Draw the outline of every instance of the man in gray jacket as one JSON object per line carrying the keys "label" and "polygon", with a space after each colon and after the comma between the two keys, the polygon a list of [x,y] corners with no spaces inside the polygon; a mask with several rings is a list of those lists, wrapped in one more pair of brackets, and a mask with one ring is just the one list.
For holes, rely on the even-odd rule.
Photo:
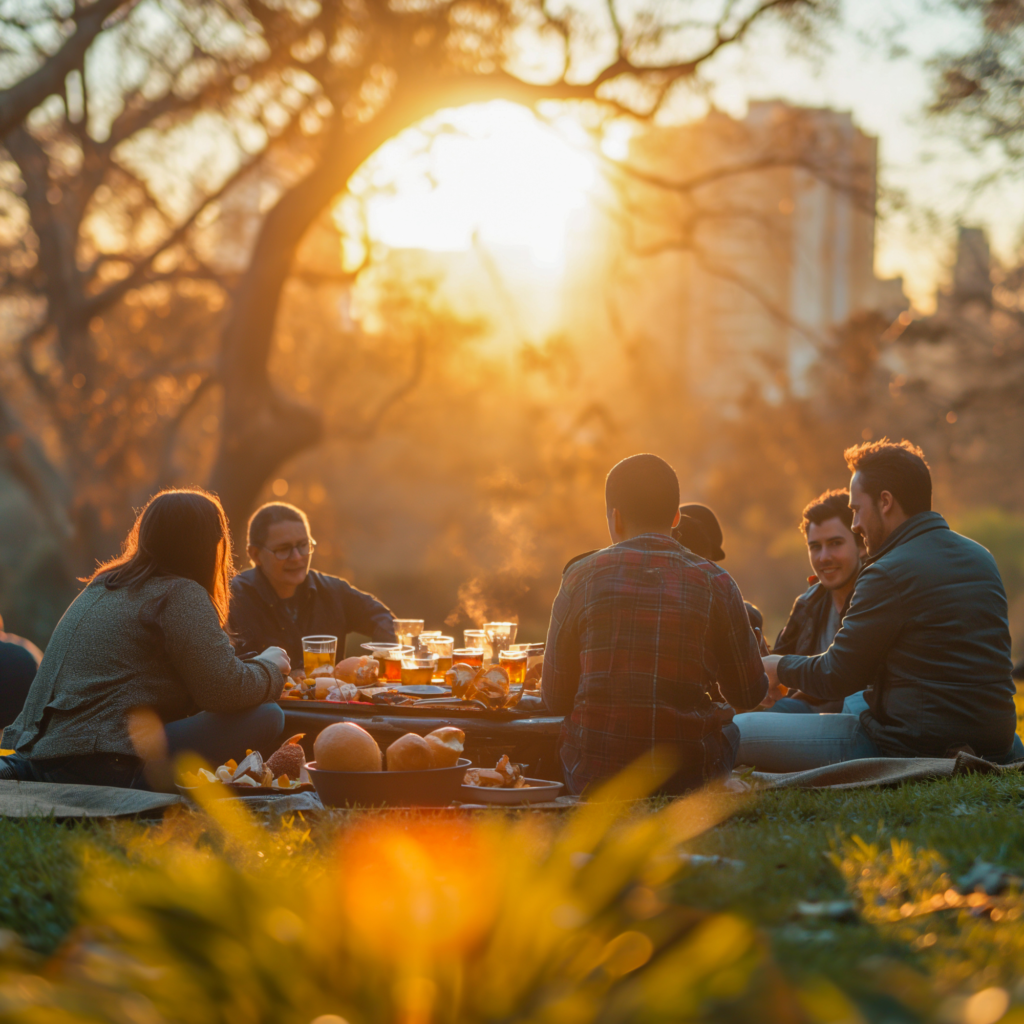
{"label": "man in gray jacket", "polygon": [[862,757],[944,757],[962,749],[999,762],[1024,753],[1017,739],[1006,595],[993,557],[980,545],[952,531],[940,514],[931,511],[931,476],[921,450],[906,441],[896,444],[885,439],[846,450],[846,461],[853,474],[849,491],[854,531],[864,538],[868,553],[849,608],[829,650],[815,656],[773,656],[763,659],[772,687],[769,696],[781,695],[780,683],[822,699],[843,699],[871,686],[867,704],[847,701],[844,714],[809,716],[746,714],[734,718],[742,736],[737,762],[768,771],[795,771]]}

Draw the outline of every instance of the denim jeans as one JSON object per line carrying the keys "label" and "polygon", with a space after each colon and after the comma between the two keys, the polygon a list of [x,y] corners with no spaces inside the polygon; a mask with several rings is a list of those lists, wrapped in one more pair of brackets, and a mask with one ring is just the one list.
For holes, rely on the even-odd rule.
{"label": "denim jeans", "polygon": [[[737,759],[737,764],[752,765],[759,770],[770,772],[793,772],[856,759],[884,756],[869,738],[860,723],[860,714],[869,707],[861,691],[846,697],[842,714],[795,715],[788,714],[768,715],[758,712],[737,715],[733,722],[739,727],[741,739]],[[1015,734],[1011,752],[1001,763],[1024,759],[1024,743]]]}
{"label": "denim jeans", "polygon": [[770,714],[751,712],[737,715],[733,720],[740,732],[740,743],[736,763],[754,766],[758,771],[775,772],[796,772],[845,761],[883,756],[863,728],[858,714]]}
{"label": "denim jeans", "polygon": [[783,697],[776,701],[771,707],[763,710],[772,713],[797,714],[814,714],[818,713],[817,708],[806,701],[797,698]]}

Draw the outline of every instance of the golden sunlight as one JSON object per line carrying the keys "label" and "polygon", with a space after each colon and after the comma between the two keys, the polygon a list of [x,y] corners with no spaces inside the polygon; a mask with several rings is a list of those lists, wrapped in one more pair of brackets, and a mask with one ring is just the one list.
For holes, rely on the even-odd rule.
{"label": "golden sunlight", "polygon": [[545,266],[562,266],[567,225],[571,215],[585,205],[596,176],[596,165],[584,150],[582,129],[567,118],[550,127],[526,108],[505,102],[496,101],[444,113],[395,137],[377,152],[352,181],[352,194],[364,200],[368,237],[394,248],[423,248],[441,252],[471,248],[475,236],[488,245],[526,248],[535,262]]}

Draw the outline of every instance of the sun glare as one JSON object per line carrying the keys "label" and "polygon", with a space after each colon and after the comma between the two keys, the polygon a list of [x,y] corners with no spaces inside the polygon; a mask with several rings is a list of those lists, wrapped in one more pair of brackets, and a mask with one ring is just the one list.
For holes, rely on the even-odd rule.
{"label": "sun glare", "polygon": [[526,248],[536,263],[556,267],[563,263],[567,225],[572,214],[584,206],[597,171],[591,158],[569,141],[572,125],[559,125],[557,130],[539,120],[526,108],[499,101],[448,112],[399,135],[381,148],[359,173],[351,191],[366,200],[366,217],[370,238],[394,248],[423,248],[441,252],[470,249],[476,236],[487,245]]}

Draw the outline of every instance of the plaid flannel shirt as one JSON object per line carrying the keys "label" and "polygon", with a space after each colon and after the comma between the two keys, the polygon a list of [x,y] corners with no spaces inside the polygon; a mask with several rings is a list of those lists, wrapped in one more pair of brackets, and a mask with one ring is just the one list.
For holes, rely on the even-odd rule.
{"label": "plaid flannel shirt", "polygon": [[567,715],[561,736],[561,757],[569,789],[578,794],[589,784],[611,776],[660,744],[671,746],[680,757],[681,769],[673,784],[678,789],[696,786],[732,768],[733,751],[721,728],[733,719],[733,707],[719,702],[722,696],[738,709],[753,709],[765,696],[769,685],[738,587],[728,573],[661,534],[644,534],[595,553],[568,566],[553,606],[543,665],[542,696],[551,712]]}

